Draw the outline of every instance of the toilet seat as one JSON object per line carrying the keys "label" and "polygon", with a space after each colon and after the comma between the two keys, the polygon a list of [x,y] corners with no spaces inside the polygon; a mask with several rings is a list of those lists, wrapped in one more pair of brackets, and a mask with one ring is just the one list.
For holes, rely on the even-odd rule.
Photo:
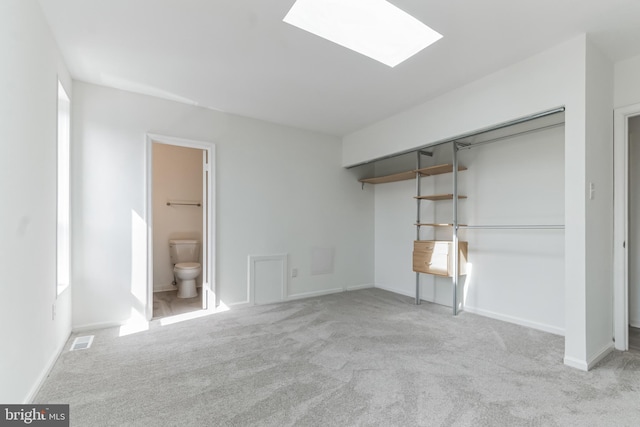
{"label": "toilet seat", "polygon": [[191,262],[187,262],[183,263],[179,263],[175,265],[175,268],[183,270],[191,270],[200,268],[200,264],[199,263]]}

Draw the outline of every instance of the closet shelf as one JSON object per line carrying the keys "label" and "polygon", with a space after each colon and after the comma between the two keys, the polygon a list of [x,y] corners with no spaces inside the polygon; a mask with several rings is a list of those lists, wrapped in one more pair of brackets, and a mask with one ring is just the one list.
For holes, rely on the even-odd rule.
{"label": "closet shelf", "polygon": [[[453,164],[444,164],[422,168],[421,168],[412,172],[420,172],[421,176],[430,176],[444,174],[453,172]],[[463,166],[459,166],[458,171],[468,170]]]}
{"label": "closet shelf", "polygon": [[359,182],[363,183],[376,184],[387,183],[415,179],[416,175],[415,171],[407,171],[399,173],[385,176],[370,178],[360,179]]}
{"label": "closet shelf", "polygon": [[[453,171],[453,165],[449,164],[440,164],[442,165],[437,165],[399,173],[378,177],[361,179],[358,181],[362,183],[377,184],[394,182],[413,179],[417,178],[415,173],[419,172],[421,176],[430,176],[454,172]],[[459,166],[458,171],[466,170],[464,166]]]}
{"label": "closet shelf", "polygon": [[[453,227],[453,224],[451,223],[417,223],[413,225],[420,226],[440,227]],[[468,226],[465,224],[457,224],[460,226]]]}
{"label": "closet shelf", "polygon": [[[436,201],[443,200],[453,200],[453,194],[439,194],[435,195],[414,196],[415,199],[426,200]],[[457,199],[464,199],[468,197],[459,195]]]}

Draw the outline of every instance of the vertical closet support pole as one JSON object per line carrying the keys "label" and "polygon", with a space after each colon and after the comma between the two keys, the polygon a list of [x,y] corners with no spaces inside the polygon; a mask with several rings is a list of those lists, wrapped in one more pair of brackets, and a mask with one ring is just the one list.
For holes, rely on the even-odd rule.
{"label": "vertical closet support pole", "polygon": [[[421,167],[421,152],[417,150],[416,169],[416,197],[419,197],[421,194],[421,178],[419,170]],[[420,240],[420,231],[421,209],[421,199],[416,198],[416,240]],[[416,272],[416,274],[415,305],[421,305],[420,290],[420,273]]]}
{"label": "vertical closet support pole", "polygon": [[453,264],[452,283],[453,293],[453,315],[456,316],[458,312],[458,298],[457,294],[458,290],[459,272],[459,253],[458,230],[458,148],[457,144],[454,140],[452,143],[453,149],[453,222],[452,220],[453,230]]}

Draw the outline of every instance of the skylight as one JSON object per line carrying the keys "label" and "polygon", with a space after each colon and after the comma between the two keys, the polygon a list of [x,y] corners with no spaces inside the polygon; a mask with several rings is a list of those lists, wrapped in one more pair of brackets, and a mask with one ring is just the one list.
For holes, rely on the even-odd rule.
{"label": "skylight", "polygon": [[285,17],[283,21],[390,66],[394,67],[441,38],[441,35],[415,18],[384,0],[297,0]]}

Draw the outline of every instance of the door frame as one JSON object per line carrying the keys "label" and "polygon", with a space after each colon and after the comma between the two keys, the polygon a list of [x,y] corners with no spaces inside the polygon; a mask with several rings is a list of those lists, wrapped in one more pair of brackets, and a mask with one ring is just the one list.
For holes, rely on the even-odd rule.
{"label": "door frame", "polygon": [[[203,158],[203,235],[202,239],[203,261],[202,277],[203,307],[210,311],[214,311],[218,304],[218,296],[216,276],[216,227],[215,214],[216,210],[215,197],[215,143],[208,141],[194,140],[151,133],[147,133],[146,138],[146,208],[147,238],[147,298],[145,311],[147,320],[151,320],[153,316],[153,192],[153,143],[157,143],[203,150],[205,154]],[[209,163],[204,162],[205,158]]]}
{"label": "door frame", "polygon": [[614,109],[614,244],[613,263],[614,305],[613,309],[614,317],[614,329],[615,349],[623,351],[628,350],[628,336],[629,318],[628,295],[629,284],[628,271],[629,266],[628,253],[629,219],[629,119],[640,115],[640,104],[635,104],[628,106]]}

